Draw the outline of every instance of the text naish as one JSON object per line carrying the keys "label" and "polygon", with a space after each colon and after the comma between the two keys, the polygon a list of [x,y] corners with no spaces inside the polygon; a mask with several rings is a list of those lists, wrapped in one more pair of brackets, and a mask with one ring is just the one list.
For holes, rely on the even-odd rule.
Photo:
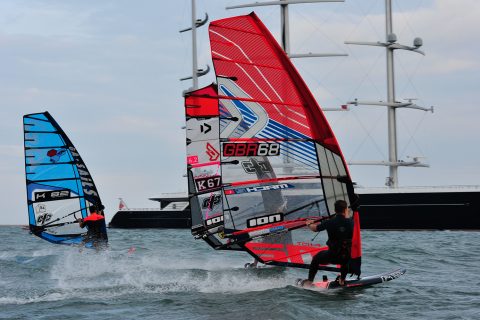
{"label": "text naish", "polygon": [[73,157],[76,164],[82,185],[85,194],[98,197],[98,192],[97,194],[96,189],[90,174],[87,168],[81,159],[80,155],[79,155],[74,147],[70,146],[69,149]]}

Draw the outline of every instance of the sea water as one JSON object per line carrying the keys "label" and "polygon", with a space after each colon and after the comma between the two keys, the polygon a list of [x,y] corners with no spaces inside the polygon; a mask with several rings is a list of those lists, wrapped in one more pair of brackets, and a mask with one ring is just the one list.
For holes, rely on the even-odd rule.
{"label": "sea water", "polygon": [[363,243],[362,271],[364,275],[383,273],[401,267],[407,268],[407,273],[396,280],[368,288],[318,292],[294,287],[295,279],[307,277],[307,270],[272,268],[245,270],[242,265],[252,260],[246,253],[215,251],[201,240],[194,240],[188,230],[161,229],[133,230],[109,229],[110,246],[105,252],[51,244],[34,236],[17,226],[1,226],[0,231],[0,319],[143,319],[329,319],[480,319],[480,257],[479,232],[428,231],[414,232],[362,231]]}

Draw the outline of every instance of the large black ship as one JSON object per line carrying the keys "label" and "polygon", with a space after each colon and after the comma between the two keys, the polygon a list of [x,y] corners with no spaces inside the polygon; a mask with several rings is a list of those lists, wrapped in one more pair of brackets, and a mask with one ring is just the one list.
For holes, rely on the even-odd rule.
{"label": "large black ship", "polygon": [[[451,187],[416,187],[392,189],[388,188],[357,188],[356,191],[359,195],[360,203],[360,221],[362,229],[391,230],[480,230],[480,187],[453,186]],[[178,196],[163,196],[150,199],[160,203],[160,209],[129,209],[125,207],[119,210],[110,222],[110,227],[117,228],[191,228],[190,209],[187,196],[176,195]]]}
{"label": "large black ship", "polygon": [[387,188],[356,188],[360,198],[360,218],[362,229],[409,230],[480,230],[480,187],[458,186],[449,187],[416,187],[391,189]]}
{"label": "large black ship", "polygon": [[163,195],[157,198],[149,198],[151,200],[159,203],[159,208],[128,208],[121,199],[119,209],[109,223],[110,228],[191,228],[191,219],[188,198],[185,196],[176,194],[178,195]]}

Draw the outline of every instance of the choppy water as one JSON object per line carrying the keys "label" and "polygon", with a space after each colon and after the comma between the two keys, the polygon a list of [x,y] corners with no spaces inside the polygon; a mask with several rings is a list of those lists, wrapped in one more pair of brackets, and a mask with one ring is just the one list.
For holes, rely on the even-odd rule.
{"label": "choppy water", "polygon": [[[0,319],[242,319],[475,319],[480,319],[480,279],[478,275],[480,258],[479,232],[389,232],[363,231],[363,273],[367,275],[389,271],[401,266],[408,268],[407,274],[391,282],[364,289],[317,292],[300,289],[292,286],[296,277],[306,278],[307,270],[282,270],[278,268],[258,270],[244,270],[242,265],[251,260],[246,254],[235,252],[216,252],[201,240],[194,241],[188,230],[109,230],[110,247],[107,252],[96,253],[92,250],[80,251],[74,248],[48,244],[18,227],[0,227]],[[136,247],[135,252],[128,254],[129,247]]]}

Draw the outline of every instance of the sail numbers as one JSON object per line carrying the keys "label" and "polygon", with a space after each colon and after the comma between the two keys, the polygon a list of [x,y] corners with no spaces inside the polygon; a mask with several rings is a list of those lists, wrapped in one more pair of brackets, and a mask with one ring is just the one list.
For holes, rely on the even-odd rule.
{"label": "sail numbers", "polygon": [[264,156],[280,156],[280,144],[276,143],[223,143],[223,157],[241,157]]}
{"label": "sail numbers", "polygon": [[57,200],[67,198],[71,197],[70,196],[70,190],[61,190],[57,191],[48,191],[36,192],[34,193],[34,197],[35,201],[46,201]]}
{"label": "sail numbers", "polygon": [[214,177],[210,177],[195,179],[196,186],[198,191],[204,191],[217,188],[220,187],[221,183],[221,177],[219,176],[212,176]]}

